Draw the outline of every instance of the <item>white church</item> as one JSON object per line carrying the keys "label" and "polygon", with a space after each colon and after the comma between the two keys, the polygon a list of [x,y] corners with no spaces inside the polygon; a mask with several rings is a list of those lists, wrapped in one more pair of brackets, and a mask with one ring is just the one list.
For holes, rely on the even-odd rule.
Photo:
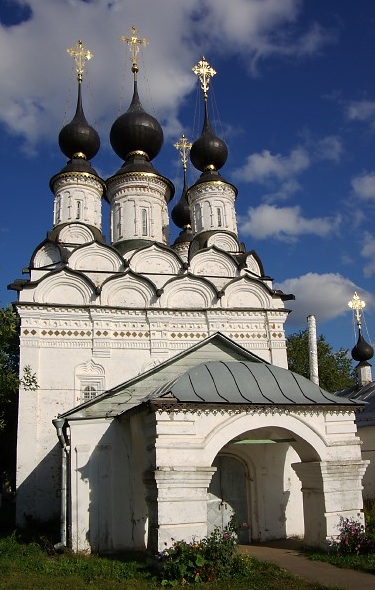
{"label": "white church", "polygon": [[[20,388],[17,465],[17,521],[20,526],[30,517],[44,521],[59,517],[61,525],[61,542],[76,551],[161,550],[175,539],[201,538],[233,517],[250,525],[240,538],[243,543],[299,536],[309,545],[322,546],[337,533],[340,516],[362,519],[362,481],[368,461],[363,460],[354,416],[362,403],[328,393],[312,382],[288,370],[284,327],[289,311],[284,305],[294,296],[275,290],[255,251],[247,251],[238,238],[235,205],[238,190],[219,173],[227,160],[227,146],[211,128],[207,98],[210,80],[215,73],[204,58],[194,68],[202,89],[205,119],[201,135],[191,146],[183,135],[179,143],[185,173],[187,155],[201,174],[192,186],[185,185],[181,198],[169,214],[168,204],[175,193],[173,183],[154,168],[152,162],[162,148],[163,133],[159,122],[142,108],[137,86],[137,50],[141,41],[134,32],[127,40],[133,53],[134,95],[128,110],[113,123],[110,134],[111,146],[123,164],[108,180],[101,179],[89,162],[99,150],[99,136],[84,117],[81,92],[83,67],[87,53],[81,42],[71,51],[77,61],[78,97],[75,118],[60,131],[59,145],[68,162],[49,182],[54,198],[53,227],[31,255],[29,281],[16,281],[11,287],[18,291],[17,311],[21,321],[21,369],[29,365],[39,384],[35,391]],[[101,204],[104,198],[110,203],[110,244],[103,239]],[[174,243],[168,243],[170,219],[182,230]]]}

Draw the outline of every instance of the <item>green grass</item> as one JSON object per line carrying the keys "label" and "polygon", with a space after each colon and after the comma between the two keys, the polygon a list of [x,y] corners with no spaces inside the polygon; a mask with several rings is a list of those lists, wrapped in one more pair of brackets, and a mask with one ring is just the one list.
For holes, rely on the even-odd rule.
{"label": "green grass", "polygon": [[[116,556],[110,557],[88,556],[66,553],[61,555],[49,554],[36,542],[22,542],[15,534],[0,539],[0,590],[71,590],[80,590],[89,588],[93,590],[161,590],[161,584],[154,579],[147,568],[144,556]],[[275,565],[250,558],[252,575],[245,578],[221,583],[198,585],[206,590],[242,590],[314,590],[329,590],[324,586],[310,583],[293,576]]]}
{"label": "green grass", "polygon": [[[363,571],[375,575],[375,554],[359,555],[339,555],[316,552],[307,554],[311,560],[326,562],[338,567]],[[375,586],[375,578],[374,580],[374,588]]]}

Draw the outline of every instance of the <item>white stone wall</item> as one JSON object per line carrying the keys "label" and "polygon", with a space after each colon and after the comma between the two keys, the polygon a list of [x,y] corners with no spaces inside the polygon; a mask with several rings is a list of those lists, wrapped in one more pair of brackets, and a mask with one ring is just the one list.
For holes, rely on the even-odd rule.
{"label": "white stone wall", "polygon": [[170,185],[162,177],[148,173],[128,173],[123,176],[114,177],[109,181],[107,194],[111,207],[111,243],[114,244],[124,240],[140,239],[151,240],[166,244],[169,236],[169,223],[167,205],[170,195]]}
{"label": "white stone wall", "polygon": [[364,488],[363,493],[365,499],[375,500],[375,426],[369,426],[367,427],[360,427],[358,430],[358,434],[362,442],[362,453],[363,459],[370,461],[363,480],[363,484]]}
{"label": "white stone wall", "polygon": [[216,181],[218,182],[201,183],[191,186],[187,194],[191,212],[192,226],[193,234],[198,235],[204,231],[228,231],[237,235],[237,224],[234,205],[236,196],[236,192],[233,186],[224,182]]}
{"label": "white stone wall", "polygon": [[54,203],[54,226],[66,223],[79,222],[91,225],[101,230],[101,201],[103,190],[103,185],[93,177],[82,173],[61,174],[54,183],[53,187],[55,196]]}
{"label": "white stone wall", "polygon": [[[71,424],[73,548],[77,550],[110,550],[124,548],[148,548],[161,550],[174,540],[199,538],[207,535],[207,492],[214,470],[212,463],[219,452],[239,457],[247,465],[248,507],[251,538],[261,541],[304,534],[306,525],[306,543],[322,545],[337,533],[340,515],[357,518],[362,506],[361,480],[365,466],[361,460],[359,442],[353,431],[353,414],[302,413],[285,415],[260,412],[251,414],[205,413],[172,413],[138,413],[122,421],[71,420]],[[237,445],[230,442],[239,437],[251,439],[278,439],[293,438],[292,442]],[[334,423],[339,433],[328,433]],[[101,499],[96,491],[104,486]]]}

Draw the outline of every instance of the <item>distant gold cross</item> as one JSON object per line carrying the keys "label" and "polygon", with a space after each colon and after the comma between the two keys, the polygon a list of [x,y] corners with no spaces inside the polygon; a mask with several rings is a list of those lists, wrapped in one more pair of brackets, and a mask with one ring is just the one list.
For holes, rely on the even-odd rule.
{"label": "distant gold cross", "polygon": [[210,80],[217,72],[209,65],[204,56],[203,56],[201,61],[200,61],[191,69],[199,78],[204,95],[204,98],[207,99],[208,92]]}
{"label": "distant gold cross", "polygon": [[90,60],[93,56],[92,52],[86,49],[80,39],[77,43],[76,47],[70,48],[67,49],[68,54],[74,58],[76,65],[77,78],[79,83],[83,82],[82,81],[83,74],[85,67],[86,60]]}
{"label": "distant gold cross", "polygon": [[184,134],[183,134],[180,139],[179,141],[174,144],[174,147],[179,151],[184,170],[186,170],[187,164],[187,156],[192,146],[192,143],[188,141]]}
{"label": "distant gold cross", "polygon": [[131,58],[133,67],[133,71],[138,71],[138,56],[139,50],[141,45],[146,46],[150,43],[146,38],[141,38],[137,37],[137,30],[134,24],[131,28],[129,37],[122,35],[120,38],[121,41],[128,44],[131,54]]}
{"label": "distant gold cross", "polygon": [[358,295],[356,291],[351,301],[349,303],[348,301],[348,306],[354,311],[356,316],[357,324],[360,325],[361,321],[361,312],[364,308],[366,304],[365,305],[365,301],[361,300]]}

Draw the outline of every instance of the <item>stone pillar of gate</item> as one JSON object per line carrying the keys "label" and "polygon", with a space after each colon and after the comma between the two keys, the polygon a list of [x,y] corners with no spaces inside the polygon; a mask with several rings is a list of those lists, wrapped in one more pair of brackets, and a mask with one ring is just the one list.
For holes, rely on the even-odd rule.
{"label": "stone pillar of gate", "polygon": [[194,539],[201,539],[207,535],[207,492],[213,473],[217,471],[215,467],[163,467],[146,474],[145,481],[147,489],[147,499],[149,514],[149,528],[147,548],[151,551],[160,551],[171,545],[174,540],[184,540],[188,542]]}
{"label": "stone pillar of gate", "polygon": [[306,545],[327,548],[327,542],[338,537],[339,532],[340,518],[352,518],[363,523],[362,479],[369,461],[357,460],[337,461],[307,462],[293,464],[292,466],[300,480],[302,485],[305,531],[304,541]]}

